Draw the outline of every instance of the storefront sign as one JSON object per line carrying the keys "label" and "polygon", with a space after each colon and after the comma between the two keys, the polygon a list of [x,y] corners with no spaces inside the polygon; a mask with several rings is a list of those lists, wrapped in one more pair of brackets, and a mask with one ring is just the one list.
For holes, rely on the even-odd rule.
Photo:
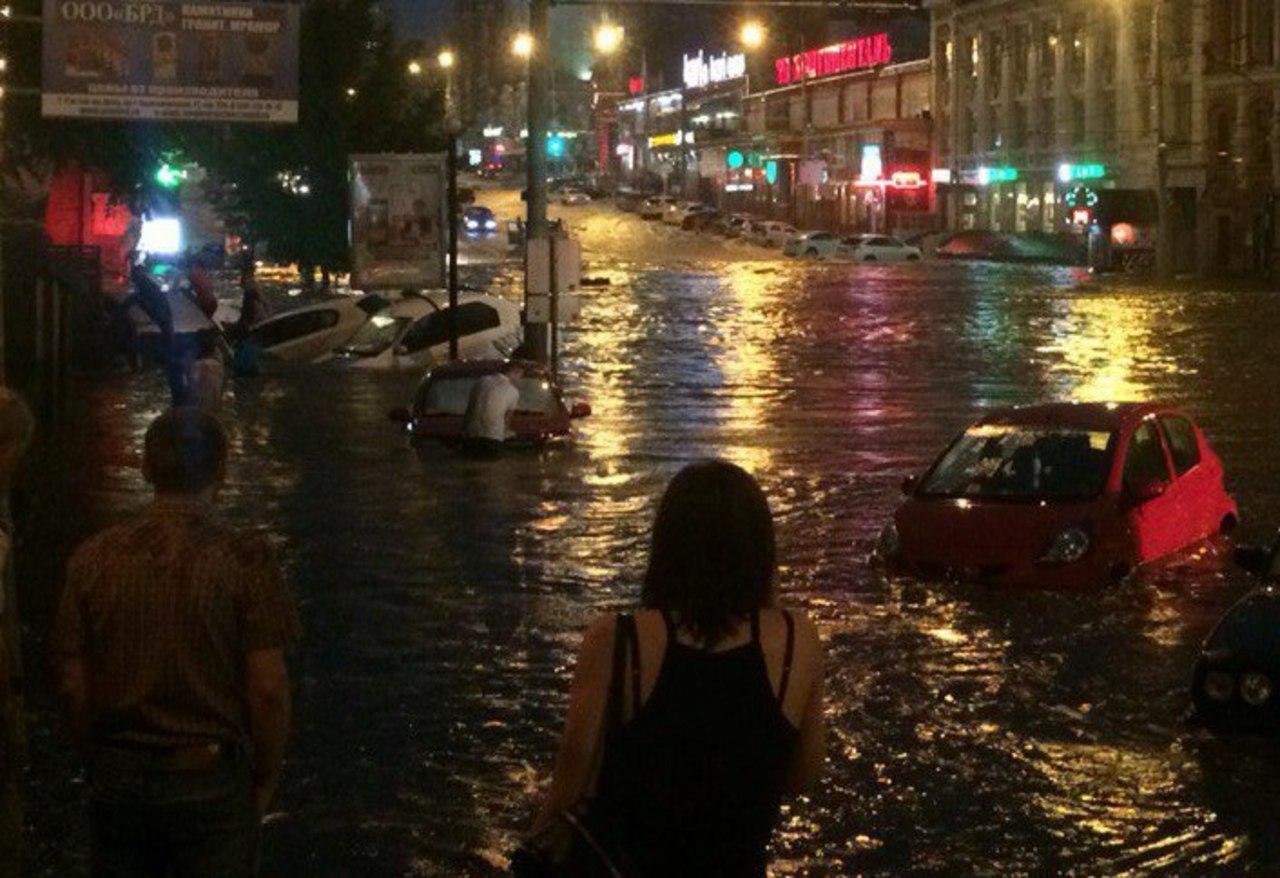
{"label": "storefront sign", "polygon": [[860,164],[859,181],[868,182],[880,180],[883,174],[883,158],[880,144],[864,144],[862,148]]}
{"label": "storefront sign", "polygon": [[351,156],[350,168],[352,284],[361,289],[393,289],[443,287],[445,282],[444,231],[446,216],[444,155],[381,154]]}
{"label": "storefront sign", "polygon": [[1018,180],[1020,174],[1016,168],[1008,167],[979,167],[978,172],[978,184],[984,186],[999,183],[1014,182]]}
{"label": "storefront sign", "polygon": [[628,83],[628,93],[633,96],[639,95],[643,93],[645,88],[645,79],[641,76],[630,76]]}
{"label": "storefront sign", "polygon": [[919,171],[909,170],[901,170],[893,172],[890,176],[890,184],[893,188],[900,189],[918,189],[926,187],[928,185]]}
{"label": "storefront sign", "polygon": [[43,0],[42,103],[43,116],[100,119],[296,123],[298,112],[299,25],[301,4],[229,0],[214,4],[163,1],[133,2],[126,0]]}
{"label": "storefront sign", "polygon": [[683,63],[683,80],[686,88],[699,88],[744,77],[746,72],[746,59],[744,54],[726,55],[705,57],[701,50],[695,55],[685,55]]}
{"label": "storefront sign", "polygon": [[952,181],[952,171],[948,168],[933,168],[931,178],[933,183],[938,184],[950,184]]}
{"label": "storefront sign", "polygon": [[1107,170],[1104,165],[1097,163],[1079,164],[1063,163],[1058,166],[1058,178],[1060,182],[1069,183],[1074,181],[1100,179],[1107,176]]}
{"label": "storefront sign", "polygon": [[724,191],[729,193],[736,192],[747,192],[755,190],[754,184],[750,183],[729,183],[724,186]]}
{"label": "storefront sign", "polygon": [[692,132],[672,132],[672,133],[653,136],[648,137],[648,144],[650,148],[657,148],[664,147],[679,146],[685,143],[693,143],[693,136]]}
{"label": "storefront sign", "polygon": [[893,56],[893,49],[888,32],[858,38],[823,48],[776,59],[775,68],[777,82],[784,85],[804,79],[812,79],[874,67],[890,63]]}
{"label": "storefront sign", "polygon": [[483,136],[487,138],[498,138],[503,136],[504,132],[504,128],[501,126],[487,126],[482,131]]}

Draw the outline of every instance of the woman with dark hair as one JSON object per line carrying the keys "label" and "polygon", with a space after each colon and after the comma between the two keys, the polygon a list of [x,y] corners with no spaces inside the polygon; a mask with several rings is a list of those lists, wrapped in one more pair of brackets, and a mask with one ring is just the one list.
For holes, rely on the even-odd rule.
{"label": "woman with dark hair", "polygon": [[[671,481],[658,510],[639,612],[600,618],[588,629],[580,652],[554,778],[534,831],[586,804],[591,829],[608,850],[646,876],[765,876],[766,849],[784,793],[798,792],[817,779],[824,757],[822,648],[813,624],[801,613],[776,607],[774,529],[767,501],[758,484],[740,467],[721,461],[704,461],[687,466]],[[615,658],[615,638],[624,640]]]}

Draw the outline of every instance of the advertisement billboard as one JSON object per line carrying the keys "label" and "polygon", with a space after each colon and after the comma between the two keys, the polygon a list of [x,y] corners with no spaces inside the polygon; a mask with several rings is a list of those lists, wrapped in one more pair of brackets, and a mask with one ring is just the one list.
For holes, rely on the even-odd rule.
{"label": "advertisement billboard", "polygon": [[182,3],[165,0],[43,0],[42,112],[46,117],[276,123],[296,123],[298,111],[298,50],[300,4],[257,2]]}
{"label": "advertisement billboard", "polygon": [[379,154],[350,156],[352,285],[362,290],[444,287],[447,248],[446,159],[444,155]]}

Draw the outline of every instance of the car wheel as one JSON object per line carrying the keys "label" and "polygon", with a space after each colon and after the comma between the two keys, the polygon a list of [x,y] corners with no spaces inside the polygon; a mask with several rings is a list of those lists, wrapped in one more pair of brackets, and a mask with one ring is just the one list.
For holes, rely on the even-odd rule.
{"label": "car wheel", "polygon": [[864,262],[873,262],[877,261],[877,257],[875,255],[867,254],[863,259]]}
{"label": "car wheel", "polygon": [[819,254],[818,250],[815,248],[809,248],[805,254],[808,258],[817,258]]}
{"label": "car wheel", "polygon": [[913,261],[911,262],[919,261],[921,257],[917,254],[911,254],[907,256],[907,261]]}

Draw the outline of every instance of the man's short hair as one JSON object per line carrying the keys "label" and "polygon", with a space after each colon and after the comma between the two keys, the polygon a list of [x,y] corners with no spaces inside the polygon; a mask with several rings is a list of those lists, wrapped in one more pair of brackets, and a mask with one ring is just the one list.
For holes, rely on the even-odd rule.
{"label": "man's short hair", "polygon": [[203,410],[193,407],[178,407],[169,410],[154,420],[146,432],[145,440],[144,465],[147,478],[159,493],[197,493],[215,484],[223,474],[227,453],[227,437],[219,421]]}
{"label": "man's short hair", "polygon": [[19,451],[25,451],[32,439],[35,428],[34,416],[26,403],[18,393],[6,387],[0,386],[0,447],[17,447]]}

